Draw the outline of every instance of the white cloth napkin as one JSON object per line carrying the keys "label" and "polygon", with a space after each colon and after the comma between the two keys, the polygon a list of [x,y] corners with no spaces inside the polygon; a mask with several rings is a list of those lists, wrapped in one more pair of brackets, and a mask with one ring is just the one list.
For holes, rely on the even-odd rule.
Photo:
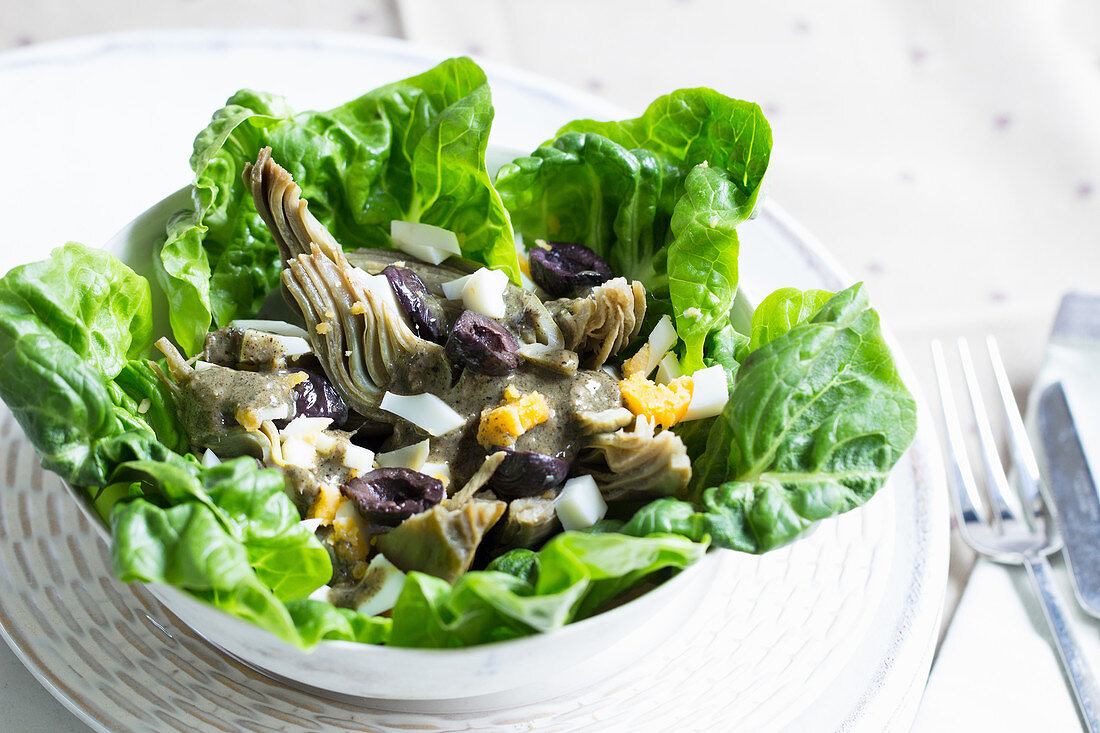
{"label": "white cloth napkin", "polygon": [[[997,731],[1003,733],[1047,731],[1070,732],[1081,728],[1069,687],[1064,678],[1037,599],[1024,570],[978,560],[936,660],[913,729],[914,733],[942,733],[946,731]],[[1094,672],[1100,662],[1100,623],[1081,612],[1075,604],[1065,568],[1060,561],[1054,564],[1058,585],[1086,657],[1093,662]]]}

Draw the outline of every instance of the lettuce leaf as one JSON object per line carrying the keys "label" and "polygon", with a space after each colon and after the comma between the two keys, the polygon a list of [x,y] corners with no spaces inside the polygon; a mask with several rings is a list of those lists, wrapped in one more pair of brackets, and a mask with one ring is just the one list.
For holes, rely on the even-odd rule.
{"label": "lettuce leaf", "polygon": [[[639,118],[616,122],[578,120],[566,124],[557,132],[558,136],[573,132],[598,134],[627,148],[651,151],[659,158],[664,168],[664,178],[683,182],[691,168],[706,162],[727,172],[736,186],[735,215],[746,219],[755,207],[770,159],[772,135],[770,126],[758,104],[730,98],[710,88],[690,88],[678,90],[657,98]],[[665,209],[679,196],[679,189],[669,189],[667,193],[675,198],[664,200]]]}
{"label": "lettuce leaf", "polygon": [[152,430],[136,409],[136,403],[123,399],[123,390],[111,382],[126,368],[127,360],[145,354],[151,345],[151,298],[148,283],[112,255],[74,243],[56,249],[48,260],[13,268],[0,282],[0,394],[43,459],[43,466],[78,485],[104,486],[114,465],[109,457],[117,453],[147,453],[156,440]]}
{"label": "lettuce leaf", "polygon": [[622,530],[630,535],[672,530],[690,538],[709,535],[716,546],[759,553],[787,544],[817,521],[861,506],[883,485],[891,469],[914,438],[916,427],[915,401],[902,382],[864,289],[859,283],[829,298],[817,313],[751,352],[740,368],[727,407],[710,428],[706,451],[694,461],[691,494],[694,504],[667,498],[641,509]]}
{"label": "lettuce leaf", "polygon": [[758,105],[728,98],[711,89],[684,89],[657,99],[640,118],[619,122],[573,121],[560,129],[556,138],[498,171],[496,185],[516,227],[526,238],[578,242],[592,249],[609,263],[613,273],[643,282],[649,294],[649,323],[663,314],[673,314],[680,339],[684,340],[683,370],[689,374],[704,366],[707,337],[725,327],[738,285],[736,226],[750,216],[755,207],[770,157],[771,131]]}
{"label": "lettuce leaf", "polygon": [[676,182],[663,176],[660,162],[650,151],[627,148],[599,135],[574,133],[563,135],[537,149],[528,157],[518,159],[502,167],[497,175],[496,185],[517,229],[527,238],[575,242],[587,246],[607,261],[615,274],[640,280],[652,294],[667,294],[663,249],[671,215],[671,206],[662,210],[658,201],[668,197],[664,188]]}
{"label": "lettuce leaf", "polygon": [[768,295],[754,310],[751,319],[748,350],[754,351],[812,317],[834,294],[824,290],[800,290],[796,288],[782,288]]}
{"label": "lettuce leaf", "polygon": [[692,169],[685,180],[685,192],[674,209],[670,230],[672,240],[668,249],[669,290],[677,333],[684,343],[684,354],[681,360],[681,368],[689,375],[704,365],[704,346],[708,336],[728,324],[730,311],[737,293],[739,248],[736,227],[743,219],[737,203],[737,190],[726,172],[703,163]]}
{"label": "lettuce leaf", "polygon": [[[410,573],[392,614],[393,623],[388,643],[398,646],[423,647],[458,647],[497,641],[552,630],[596,612],[612,598],[636,586],[657,571],[666,568],[681,569],[699,560],[707,549],[707,537],[694,542],[682,536],[665,534],[637,538],[613,533],[566,532],[551,539],[540,551],[498,563],[496,567],[518,571],[515,575],[495,569],[467,572],[452,585],[423,573]],[[538,570],[531,574],[531,565]]]}
{"label": "lettuce leaf", "polygon": [[174,336],[187,353],[196,353],[212,320],[218,325],[256,313],[267,294],[277,286],[281,266],[274,241],[259,216],[241,176],[245,164],[254,161],[260,148],[271,145],[274,158],[295,177],[313,212],[345,248],[390,247],[389,226],[392,219],[418,221],[455,230],[465,257],[504,270],[518,283],[519,271],[510,221],[485,167],[485,152],[494,112],[484,72],[468,58],[451,59],[420,75],[379,88],[330,111],[295,114],[281,97],[248,90],[235,93],[196,139],[192,160],[194,209],[172,220],[159,257],[158,278],[171,303],[170,318]]}
{"label": "lettuce leaf", "polygon": [[[283,478],[277,470],[257,470],[253,459],[244,457],[209,468],[179,457],[165,462],[139,461],[121,464],[115,476],[144,477],[143,498],[117,503],[112,514],[112,565],[121,580],[164,583],[183,589],[220,608],[270,630],[284,640],[303,647],[316,643],[318,623],[330,628],[334,622],[319,620],[315,611],[298,610],[298,617],[311,624],[304,639],[297,629],[295,618],[284,602],[303,600],[332,577],[330,556],[311,531],[300,526],[296,510],[283,488]],[[173,503],[164,508],[149,500],[160,498]]]}

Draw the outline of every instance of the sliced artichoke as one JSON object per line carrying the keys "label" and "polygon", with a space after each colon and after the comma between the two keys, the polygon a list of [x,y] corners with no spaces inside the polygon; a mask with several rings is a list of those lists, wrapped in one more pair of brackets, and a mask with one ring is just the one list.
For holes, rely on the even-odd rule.
{"label": "sliced artichoke", "polygon": [[474,499],[454,510],[450,510],[441,505],[408,518],[392,531],[378,538],[377,547],[395,566],[405,572],[420,571],[452,583],[469,568],[473,561],[476,550],[486,532],[499,520],[506,507],[505,502]]}
{"label": "sliced artichoke", "polygon": [[638,281],[629,282],[622,276],[595,287],[584,297],[559,299],[545,304],[565,337],[565,347],[577,352],[583,357],[585,368],[598,368],[611,356],[619,352],[639,334],[646,311],[646,298],[644,286]]}
{"label": "sliced artichoke", "polygon": [[498,537],[499,548],[534,548],[560,528],[560,523],[555,512],[556,497],[552,493],[546,496],[528,497],[515,499],[508,503],[508,511]]}
{"label": "sliced artichoke", "polygon": [[[378,406],[387,388],[394,384],[396,374],[417,375],[417,379],[430,385],[445,385],[450,383],[450,368],[440,345],[419,338],[411,329],[386,278],[352,266],[331,234],[309,213],[307,202],[301,199],[301,191],[290,175],[270,158],[270,148],[261,151],[255,165],[246,166],[245,177],[250,184],[257,209],[272,232],[286,264],[282,274],[283,286],[304,317],[315,354],[335,386],[351,407],[371,421],[382,422],[387,418]],[[417,386],[404,384],[405,390]]]}
{"label": "sliced artichoke", "polygon": [[620,429],[614,432],[599,434],[593,438],[581,459],[585,466],[584,472],[591,474],[607,501],[635,498],[648,498],[673,495],[686,486],[691,479],[691,460],[680,437],[670,430],[655,431],[654,425],[644,416],[637,416],[633,430]]}
{"label": "sliced artichoke", "polygon": [[193,369],[165,337],[154,344],[165,355],[172,380],[161,374],[162,381],[176,394],[178,416],[196,452],[209,448],[222,457],[248,454],[260,457],[265,455],[263,439],[258,436],[248,436],[241,433],[257,433],[264,421],[292,418],[296,412],[295,387],[309,377],[302,371],[262,372],[240,371],[199,361]]}

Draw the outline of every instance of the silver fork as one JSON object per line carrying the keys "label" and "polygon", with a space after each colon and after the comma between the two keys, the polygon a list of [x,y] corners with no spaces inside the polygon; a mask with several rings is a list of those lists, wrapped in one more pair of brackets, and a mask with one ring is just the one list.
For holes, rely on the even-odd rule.
{"label": "silver fork", "polygon": [[1100,733],[1100,693],[1069,625],[1065,609],[1056,590],[1047,556],[1060,550],[1061,542],[1052,523],[1040,490],[1038,467],[1012,393],[995,340],[990,335],[987,339],[987,348],[1002,404],[1022,512],[1018,512],[1005,498],[1012,490],[999,456],[966,340],[959,339],[958,351],[978,435],[990,510],[988,519],[982,509],[986,503],[978,493],[959,422],[941,343],[933,340],[931,347],[945,425],[953,511],[961,536],[973,550],[998,562],[1024,565],[1036,590],[1085,727],[1091,733]]}

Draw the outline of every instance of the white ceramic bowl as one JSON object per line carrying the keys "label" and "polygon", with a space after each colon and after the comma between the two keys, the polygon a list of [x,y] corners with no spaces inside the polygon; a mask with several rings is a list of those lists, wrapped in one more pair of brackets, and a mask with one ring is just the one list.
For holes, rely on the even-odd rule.
{"label": "white ceramic bowl", "polygon": [[[549,696],[594,677],[606,677],[636,660],[686,621],[712,582],[718,566],[711,552],[701,561],[660,586],[621,606],[546,634],[461,649],[412,649],[369,645],[340,641],[323,641],[309,652],[301,651],[263,629],[236,618],[177,589],[161,585],[149,586],[158,599],[183,623],[215,645],[255,669],[286,682],[326,694],[390,700],[431,700],[466,699],[516,689],[544,689]],[[190,205],[190,187],[176,192],[141,214],[104,246],[159,288],[153,273],[152,251],[163,240],[167,218]],[[487,161],[492,172],[523,152],[491,147]],[[169,334],[164,298],[154,298],[154,327],[157,334]],[[69,488],[107,542],[110,534],[95,514],[88,509],[80,491]],[[746,320],[751,310],[743,297],[735,305],[740,318]]]}

